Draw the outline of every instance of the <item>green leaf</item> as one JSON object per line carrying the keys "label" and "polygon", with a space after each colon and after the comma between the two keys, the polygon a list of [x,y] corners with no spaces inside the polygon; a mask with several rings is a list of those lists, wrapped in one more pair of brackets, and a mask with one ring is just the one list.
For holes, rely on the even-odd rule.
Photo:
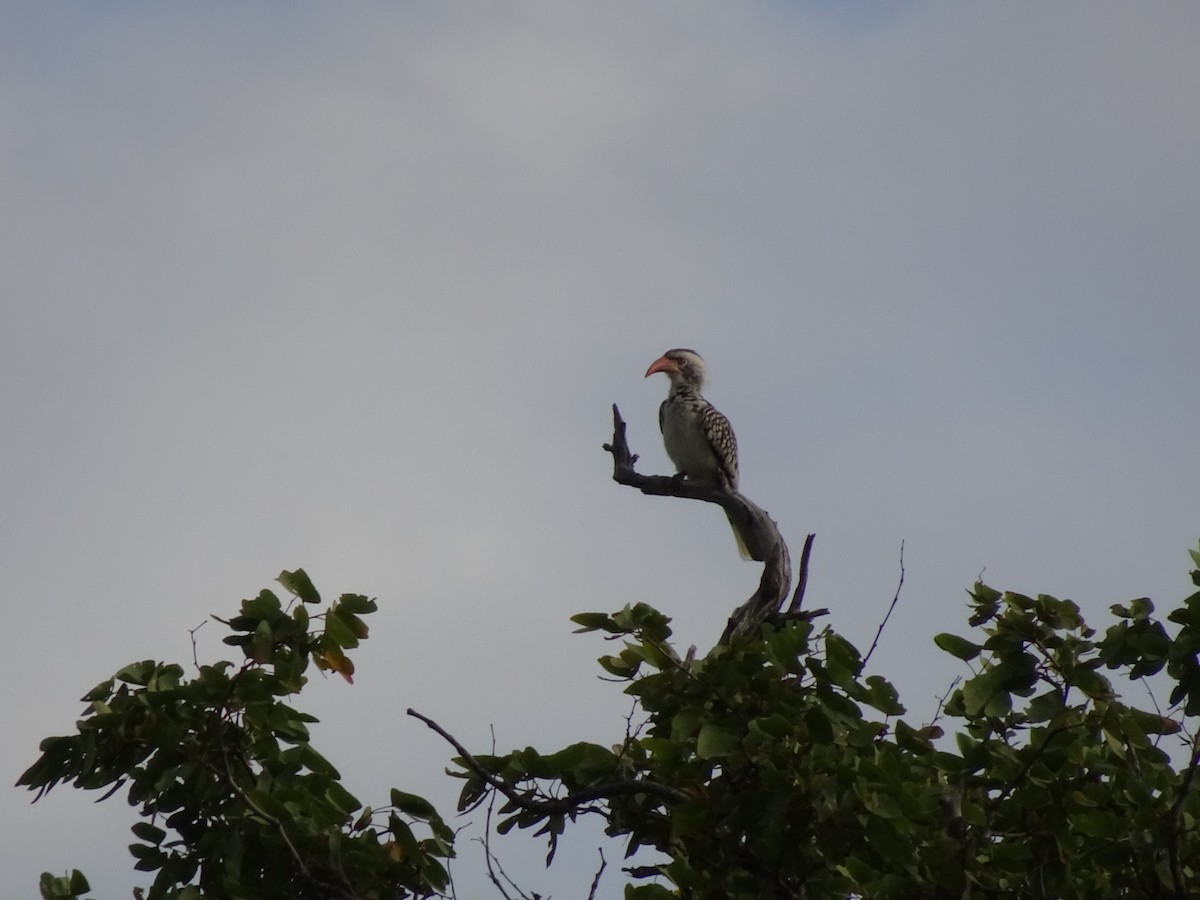
{"label": "green leaf", "polygon": [[262,620],[255,630],[250,644],[251,652],[251,658],[258,663],[266,663],[270,658],[276,640],[268,621]]}
{"label": "green leaf", "polygon": [[280,573],[276,580],[290,593],[298,597],[302,602],[316,604],[321,602],[320,595],[304,569],[301,568],[291,572],[285,570]]}
{"label": "green leaf", "polygon": [[[270,619],[278,616],[282,609],[282,605],[277,595],[267,589],[263,589],[255,598],[243,601],[242,608],[243,615],[255,619]],[[238,630],[253,630],[253,626],[239,626]]]}
{"label": "green leaf", "polygon": [[979,675],[966,681],[960,689],[968,716],[975,716],[982,712],[985,707],[998,690],[996,669],[988,669]]}
{"label": "green leaf", "polygon": [[1108,679],[1093,670],[1084,668],[1077,668],[1072,674],[1072,680],[1074,684],[1090,697],[1094,699],[1106,700],[1114,696]]}
{"label": "green leaf", "polygon": [[656,669],[666,669],[674,664],[672,657],[656,644],[649,643],[631,644],[625,652],[641,659]]}
{"label": "green leaf", "polygon": [[1061,692],[1056,687],[1032,699],[1026,707],[1026,714],[1030,722],[1035,723],[1045,722],[1051,720],[1065,708]]}
{"label": "green leaf", "polygon": [[341,595],[335,605],[346,612],[356,615],[363,615],[377,612],[378,606],[376,600],[361,594],[352,594],[346,593]]}
{"label": "green leaf", "polygon": [[898,693],[894,686],[880,675],[870,675],[865,680],[869,690],[865,702],[886,715],[893,716],[903,715],[906,710],[899,702]]}
{"label": "green leaf", "polygon": [[643,885],[626,885],[624,891],[624,900],[678,900],[679,894],[660,884],[652,883]]}
{"label": "green leaf", "polygon": [[68,888],[73,895],[78,896],[88,893],[91,889],[89,884],[86,878],[80,870],[73,869],[69,877]]}
{"label": "green leaf", "polygon": [[586,784],[613,772],[617,764],[617,758],[611,749],[589,742],[578,742],[546,757],[545,761],[558,772],[560,778],[570,777],[573,782],[581,785]]}
{"label": "green leaf", "polygon": [[268,791],[255,789],[247,792],[247,799],[255,813],[261,813],[282,821],[288,820],[291,816],[285,805]]}
{"label": "green leaf", "polygon": [[686,801],[675,806],[672,811],[670,823],[672,840],[678,840],[709,826],[710,805],[706,800],[700,799]]}
{"label": "green leaf", "polygon": [[66,900],[70,898],[80,896],[90,891],[90,886],[82,873],[74,869],[69,876],[58,877],[48,873],[42,873],[39,882],[40,893],[44,900]]}
{"label": "green leaf", "polygon": [[624,653],[619,656],[605,656],[598,659],[599,664],[609,673],[620,678],[632,678],[638,671],[641,665],[641,661],[637,659],[630,660],[625,658]]}
{"label": "green leaf", "polygon": [[344,648],[358,646],[358,638],[350,624],[335,611],[331,609],[326,616],[324,634],[326,638],[338,646]]}
{"label": "green leaf", "polygon": [[1084,834],[1089,836],[1108,839],[1113,838],[1124,832],[1125,824],[1119,819],[1106,810],[1084,808],[1075,811],[1071,820],[1074,827]]}
{"label": "green leaf", "polygon": [[119,670],[114,677],[119,681],[129,684],[144,686],[148,684],[157,666],[153,660],[145,660],[128,665]]}
{"label": "green leaf", "polygon": [[344,814],[348,816],[361,808],[361,802],[336,781],[329,784],[325,792],[325,798]]}
{"label": "green leaf", "polygon": [[829,631],[825,637],[825,644],[827,663],[831,678],[840,685],[845,685],[860,673],[862,666],[860,654],[853,644],[835,632]]}
{"label": "green leaf", "polygon": [[833,740],[833,726],[827,711],[820,705],[814,705],[807,710],[804,716],[804,721],[811,739],[815,743],[822,745],[829,745]]}
{"label": "green leaf", "polygon": [[876,870],[859,858],[851,856],[847,858],[844,864],[837,866],[838,870],[848,877],[854,886],[860,886],[868,884],[878,876]]}
{"label": "green leaf", "polygon": [[82,702],[88,702],[105,700],[111,696],[114,686],[114,679],[110,679],[99,684],[81,698]]}
{"label": "green leaf", "polygon": [[638,603],[631,606],[627,606],[612,616],[615,623],[627,630],[641,632],[647,637],[660,642],[669,638],[672,632],[669,626],[670,618],[647,604],[643,603]]}
{"label": "green leaf", "polygon": [[156,846],[162,843],[166,836],[166,831],[147,822],[139,822],[131,826],[131,830],[135,836],[148,843]]}
{"label": "green leaf", "polygon": [[[972,589],[968,592],[973,601],[973,605],[976,609],[976,616],[984,615],[988,619],[994,617],[999,605],[1001,593],[981,582],[977,581]],[[972,626],[981,623],[972,621]]]}
{"label": "green leaf", "polygon": [[960,660],[967,661],[977,658],[983,647],[951,633],[939,633],[933,639],[936,646]]}
{"label": "green leaf", "polygon": [[723,757],[736,750],[740,744],[740,737],[712,723],[706,723],[701,726],[697,741],[697,755],[705,759]]}
{"label": "green leaf", "polygon": [[623,629],[606,613],[590,612],[573,615],[569,620],[581,626],[575,633],[583,633],[598,630],[602,630],[612,633],[625,633]]}
{"label": "green leaf", "polygon": [[390,801],[392,806],[410,816],[424,821],[440,818],[436,810],[431,803],[422,797],[393,788],[390,792]]}

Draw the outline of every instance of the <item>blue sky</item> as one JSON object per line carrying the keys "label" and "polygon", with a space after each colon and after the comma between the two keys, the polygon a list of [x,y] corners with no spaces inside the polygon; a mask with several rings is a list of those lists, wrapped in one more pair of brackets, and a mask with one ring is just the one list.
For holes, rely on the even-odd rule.
{"label": "blue sky", "polygon": [[[933,633],[964,628],[964,591],[981,572],[995,587],[1073,597],[1101,627],[1109,604],[1148,594],[1166,605],[1189,593],[1187,549],[1200,540],[1196,334],[1200,334],[1199,11],[1189,5],[916,3],[845,17],[845,5],[540,4],[176,5],[12,5],[0,14],[1,401],[0,558],[8,592],[4,766],[14,781],[44,736],[70,730],[85,690],[134,658],[189,659],[189,629],[259,591],[283,568],[306,567],[324,593],[367,592],[381,603],[354,687],[317,679],[309,693],[321,744],[365,802],[396,786],[430,795],[449,811],[455,787],[440,776],[450,751],[401,712],[413,705],[474,746],[540,746],[620,737],[627,706],[594,666],[603,644],[571,633],[570,614],[648,600],[675,618],[681,645],[708,646],[756,582],[717,510],[636,494],[609,481],[609,404],[621,404],[643,472],[667,471],[654,414],[666,385],[641,373],[667,347],[694,346],[709,362],[712,398],[738,429],[743,491],[775,516],[797,552],[806,532],[817,533],[808,598],[864,649],[895,590],[900,542],[905,541],[906,590],[872,663],[897,682],[916,722],[928,718],[957,668],[931,646]],[[103,896],[123,894],[131,882],[126,806],[60,791],[35,806],[15,789],[0,798],[0,890],[30,895],[40,871],[83,867]],[[527,888],[580,897],[591,877],[595,842],[579,837],[561,851],[585,870],[540,871],[541,850],[506,841],[511,868]],[[219,654],[219,633],[205,626],[200,651]],[[469,844],[459,874],[479,869]]]}

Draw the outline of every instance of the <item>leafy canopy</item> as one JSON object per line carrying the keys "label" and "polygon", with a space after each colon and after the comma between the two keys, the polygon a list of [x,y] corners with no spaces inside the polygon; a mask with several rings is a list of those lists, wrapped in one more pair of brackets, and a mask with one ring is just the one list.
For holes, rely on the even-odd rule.
{"label": "leafy canopy", "polygon": [[[352,680],[354,667],[345,653],[369,634],[362,617],[376,610],[373,599],[346,593],[319,612],[323,601],[303,570],[281,573],[278,582],[298,600],[288,611],[270,589],[242,602],[239,614],[223,623],[233,632],[224,641],[243,650],[244,661],[202,665],[191,679],[180,665],[145,661],[128,665],[83,696],[87,708],[73,735],[44,739],[41,757],[17,781],[42,795],[60,783],[115,793],[123,788],[143,817],[132,829],[137,842],[129,846],[137,870],[157,873],[148,898],[203,898],[389,897],[432,896],[448,884],[443,861],[451,855],[452,833],[428,801],[394,789],[385,808],[366,808],[341,785],[339,771],[311,745],[308,725],[316,720],[287,702],[304,687],[310,664]],[[40,887],[45,898],[81,896],[90,890],[85,877],[75,871],[65,878],[44,874]],[[419,840],[413,827],[426,830]]]}
{"label": "leafy canopy", "polygon": [[[548,841],[548,864],[568,826],[583,814],[603,816],[608,833],[662,861],[628,868],[627,898],[936,898],[941,897],[1184,898],[1200,892],[1200,802],[1195,781],[1200,755],[1194,723],[1200,707],[1200,591],[1160,619],[1148,598],[1112,607],[1114,622],[1098,636],[1070,600],[997,591],[981,583],[972,589],[968,635],[938,634],[932,642],[968,666],[931,723],[910,724],[892,684],[867,670],[859,650],[833,630],[802,619],[768,624],[695,660],[675,651],[668,617],[644,604],[573,617],[576,624],[617,644],[599,663],[637,704],[624,734],[609,746],[580,742],[551,753],[529,747],[504,754],[472,754],[428,718],[413,713],[454,743],[463,810],[495,799],[501,804],[497,830],[533,829]],[[134,826],[136,868],[158,872],[149,897],[389,897],[453,895],[443,862],[452,855],[453,835],[436,811],[416,795],[393,790],[386,809],[365,809],[341,787],[336,769],[310,746],[306,725],[314,721],[285,702],[302,688],[309,663],[352,677],[347,651],[368,635],[362,619],[375,605],[360,595],[344,595],[310,620],[308,609],[322,601],[300,569],[279,579],[301,602],[288,611],[266,590],[226,623],[246,660],[203,667],[188,681],[179,666],[145,662],[127,667],[84,697],[89,707],[75,735],[44,740],[41,757],[18,782],[42,793],[65,780],[88,789],[127,789],[146,819]],[[86,878],[42,876],[44,898],[86,894]],[[1150,709],[1122,699],[1131,682]],[[1143,687],[1149,682],[1167,696],[1164,710]]]}

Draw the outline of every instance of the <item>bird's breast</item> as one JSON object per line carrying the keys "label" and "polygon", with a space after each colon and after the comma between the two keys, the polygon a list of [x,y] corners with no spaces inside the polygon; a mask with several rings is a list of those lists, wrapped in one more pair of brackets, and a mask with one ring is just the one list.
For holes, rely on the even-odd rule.
{"label": "bird's breast", "polygon": [[702,429],[699,413],[688,404],[667,402],[663,406],[660,419],[665,449],[678,471],[690,479],[708,482],[716,480],[718,471],[718,462]]}

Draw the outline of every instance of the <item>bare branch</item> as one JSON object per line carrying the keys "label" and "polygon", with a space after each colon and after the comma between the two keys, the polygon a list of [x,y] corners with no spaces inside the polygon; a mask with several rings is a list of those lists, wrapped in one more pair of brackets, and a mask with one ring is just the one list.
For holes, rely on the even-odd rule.
{"label": "bare branch", "polygon": [[198,657],[196,633],[208,622],[207,618],[194,628],[188,630],[192,648],[193,661],[195,668],[199,671],[201,667],[198,661]]}
{"label": "bare branch", "polygon": [[900,578],[894,596],[884,617],[877,629],[874,639],[863,661],[864,667],[877,647],[883,631],[898,602],[905,578],[904,555],[904,542],[902,541],[900,547]]}
{"label": "bare branch", "polygon": [[940,697],[933,717],[929,724],[931,727],[936,725],[944,710],[944,706],[951,694],[962,681],[962,677],[955,675],[945,693]]}
{"label": "bare branch", "polygon": [[490,791],[490,797],[486,812],[484,835],[478,839],[483,848],[486,868],[489,879],[497,889],[504,900],[513,900],[503,884],[507,882],[520,896],[524,900],[531,900],[511,878],[504,870],[499,860],[491,850],[490,841],[495,798],[497,791]]}
{"label": "bare branch", "polygon": [[600,865],[594,876],[588,896],[588,900],[594,900],[598,889],[601,877],[607,865],[602,848],[599,848]]}
{"label": "bare branch", "polygon": [[754,633],[765,619],[777,612],[788,590],[790,581],[790,562],[786,545],[780,536],[765,566],[757,591],[732,614],[718,644],[727,644],[733,637]]}
{"label": "bare branch", "polygon": [[810,533],[806,536],[797,573],[797,586],[791,601],[786,611],[789,614],[796,613],[801,609],[808,580],[808,566],[815,535]]}
{"label": "bare branch", "polygon": [[[492,831],[492,821],[496,796],[498,792],[493,789],[489,794],[489,799],[486,810],[485,827],[482,838],[477,839],[482,845],[485,857],[485,865],[489,879],[494,885],[505,900],[513,900],[505,888],[503,881],[507,882],[520,896],[524,900],[532,900],[513,881],[504,870],[498,858],[491,850],[490,839]],[[494,725],[491,729],[491,753],[495,754],[496,746]]]}
{"label": "bare branch", "polygon": [[615,403],[613,409],[613,440],[602,447],[613,456],[613,478],[617,483],[637,488],[644,494],[696,500],[720,505],[738,525],[753,558],[765,564],[758,588],[754,594],[733,613],[719,642],[724,645],[735,635],[753,633],[767,617],[777,612],[787,595],[791,578],[791,565],[787,545],[770,515],[740,493],[687,480],[679,476],[648,476],[637,473],[634,469],[638,456],[630,451],[626,435],[626,425]]}

